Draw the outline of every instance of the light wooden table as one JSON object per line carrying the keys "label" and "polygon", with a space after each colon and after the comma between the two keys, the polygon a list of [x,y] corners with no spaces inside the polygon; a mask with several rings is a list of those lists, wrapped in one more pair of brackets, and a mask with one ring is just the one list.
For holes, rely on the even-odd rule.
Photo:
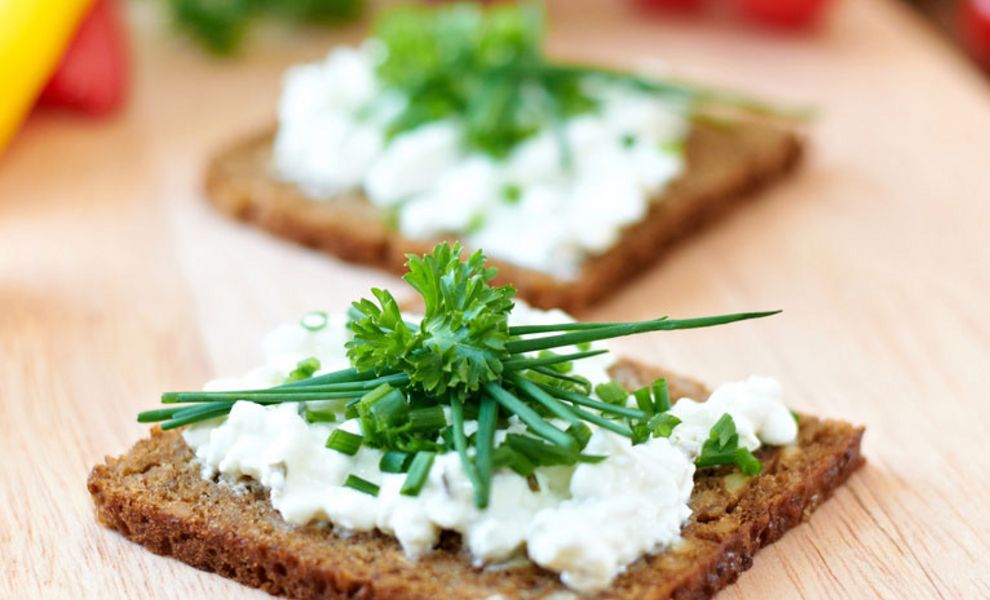
{"label": "light wooden table", "polygon": [[[625,64],[664,60],[682,74],[819,106],[822,117],[810,128],[811,154],[800,174],[676,251],[670,259],[585,317],[628,319],[780,307],[786,311],[775,319],[709,330],[648,335],[622,342],[622,348],[713,382],[759,372],[779,377],[794,408],[866,424],[866,467],[809,521],[766,550],[723,598],[990,598],[990,243],[990,88],[912,15],[889,0],[846,0],[815,35],[775,36],[721,22],[685,23],[635,17],[604,2],[554,8],[552,50],[559,55]],[[322,53],[334,39],[358,40],[359,32],[270,34],[241,61],[208,60],[135,14],[136,82],[127,114],[104,124],[53,114],[35,116],[0,163],[0,598],[79,597],[188,598],[260,594],[145,551],[96,525],[84,481],[88,472],[105,454],[122,452],[146,430],[133,419],[165,389],[195,387],[216,374],[241,372],[258,362],[262,333],[313,308],[341,309],[370,286],[396,284],[391,277],[334,261],[230,222],[205,206],[198,187],[199,168],[215,146],[270,120],[283,67]]]}

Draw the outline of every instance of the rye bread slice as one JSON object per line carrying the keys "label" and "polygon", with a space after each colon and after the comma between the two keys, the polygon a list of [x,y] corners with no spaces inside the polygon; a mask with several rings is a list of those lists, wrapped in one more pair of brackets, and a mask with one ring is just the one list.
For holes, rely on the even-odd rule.
{"label": "rye bread slice", "polygon": [[[270,504],[264,489],[235,492],[231,487],[202,479],[191,452],[178,431],[161,432],[157,427],[126,454],[94,467],[88,481],[99,521],[152,551],[277,595],[301,598],[424,599],[432,600],[500,597],[530,599],[571,597],[556,574],[528,564],[502,569],[472,567],[456,535],[445,535],[438,550],[415,562],[406,558],[396,540],[376,532],[341,536],[322,526],[295,527],[285,523]],[[698,472],[692,497],[693,514],[683,531],[683,543],[670,551],[639,559],[599,597],[614,599],[707,599],[751,566],[754,553],[800,523],[864,462],[859,450],[863,429],[846,423],[801,416],[798,444],[791,447],[761,449],[756,453],[764,463],[764,472],[750,480],[726,468]],[[696,382],[625,360],[614,368],[613,377],[629,387],[637,387],[661,375],[668,377],[672,397],[707,398],[707,390]]]}
{"label": "rye bread slice", "polygon": [[[557,307],[575,312],[597,301],[657,261],[671,245],[738,204],[747,194],[790,171],[801,155],[801,144],[795,133],[763,121],[743,121],[729,125],[695,124],[686,142],[687,167],[684,175],[653,201],[645,219],[626,228],[619,243],[604,254],[587,260],[577,278],[569,281],[495,259],[489,261],[499,268],[498,283],[510,283],[517,288],[519,297],[539,308]],[[222,211],[244,221],[251,222],[275,234],[327,252],[345,260],[374,266],[403,275],[406,253],[427,253],[438,240],[418,241],[405,238],[384,222],[377,208],[361,196],[352,196],[321,202],[311,200],[294,185],[280,181],[273,173],[271,156],[273,134],[269,131],[238,143],[217,155],[208,166],[205,179],[206,197]]]}

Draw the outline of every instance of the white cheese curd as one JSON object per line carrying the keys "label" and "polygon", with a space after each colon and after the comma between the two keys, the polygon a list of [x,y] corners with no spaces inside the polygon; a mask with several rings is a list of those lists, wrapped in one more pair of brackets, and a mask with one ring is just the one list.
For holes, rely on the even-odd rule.
{"label": "white cheese curd", "polygon": [[694,465],[690,458],[664,438],[656,438],[634,447],[628,439],[604,430],[596,430],[584,452],[610,457],[601,463],[578,465],[571,478],[569,498],[536,514],[531,523],[527,543],[529,558],[544,567],[561,573],[562,581],[571,588],[583,591],[592,591],[603,588],[628,565],[644,554],[661,551],[679,540],[681,527],[691,514],[688,504],[693,486]]}
{"label": "white cheese curd", "polygon": [[696,456],[713,426],[726,412],[731,415],[735,423],[740,445],[754,451],[763,443],[773,445],[786,445],[795,442],[798,429],[795,419],[781,400],[781,388],[778,381],[766,377],[752,376],[744,381],[723,384],[714,391],[706,402],[699,402],[686,398],[679,401],[673,406],[670,412],[682,421],[674,428],[670,439]]}
{"label": "white cheese curd", "polygon": [[[655,438],[634,447],[628,439],[589,424],[593,434],[584,452],[608,457],[603,462],[536,469],[537,490],[525,479],[504,468],[494,474],[489,508],[482,510],[475,506],[472,486],[455,452],[437,456],[421,493],[416,498],[399,494],[406,475],[380,472],[381,450],[362,446],[353,458],[324,446],[328,435],[337,428],[360,434],[359,420],[342,420],[343,402],[320,403],[338,411],[337,423],[307,423],[296,403],[263,406],[244,401],[236,403],[226,419],[194,424],[183,433],[207,479],[221,474],[226,482],[247,476],[269,490],[272,505],[290,525],[328,521],[341,531],[381,531],[395,537],[412,559],[433,550],[443,529],[459,533],[477,566],[508,561],[521,555],[546,568],[560,573],[565,585],[582,592],[602,589],[641,555],[663,551],[680,539],[680,530],[689,517],[695,457],[710,428],[726,411],[734,416],[742,443],[753,450],[762,443],[789,444],[796,438],[796,425],[780,398],[780,387],[774,380],[756,377],[719,387],[705,404],[681,398],[672,410],[682,420],[669,439]],[[215,380],[206,389],[237,389],[278,385],[301,360],[315,355],[321,362],[320,373],[348,367],[344,345],[349,336],[344,315],[330,315],[322,329],[312,331],[299,324],[282,325],[265,342],[266,365],[240,378]],[[560,310],[540,311],[518,302],[509,319],[514,325],[558,323],[572,320]],[[606,355],[576,361],[574,373],[597,383],[606,382],[613,359]],[[351,473],[381,486],[376,498],[342,485]],[[497,431],[497,443],[509,432],[522,433],[526,428],[513,416],[508,431]],[[476,430],[477,422],[467,421],[464,428],[469,435]]]}
{"label": "white cheese curd", "polygon": [[[357,48],[335,48],[322,63],[294,67],[286,74],[279,110],[279,126],[275,141],[273,164],[276,175],[297,185],[314,199],[323,200],[350,192],[363,192],[374,205],[396,211],[398,231],[411,238],[429,240],[452,234],[498,258],[563,278],[576,277],[585,258],[603,253],[617,242],[624,228],[643,219],[651,202],[684,170],[683,158],[678,148],[689,130],[685,107],[626,87],[599,82],[585,87],[600,103],[596,110],[567,119],[557,132],[550,124],[516,146],[507,157],[499,161],[465,147],[461,124],[455,120],[431,122],[386,140],[387,127],[404,105],[406,99],[381,90],[374,71],[381,52],[372,42]],[[561,137],[567,143],[568,157],[563,155]],[[518,191],[518,197],[505,194],[507,189]]]}

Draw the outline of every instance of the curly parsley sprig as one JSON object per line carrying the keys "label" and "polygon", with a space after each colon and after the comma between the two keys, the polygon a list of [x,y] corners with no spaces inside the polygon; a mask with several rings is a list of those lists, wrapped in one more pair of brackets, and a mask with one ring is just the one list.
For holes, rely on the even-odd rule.
{"label": "curly parsley sprig", "polygon": [[[573,323],[515,326],[507,324],[515,292],[511,286],[491,286],[495,271],[478,251],[463,261],[460,244],[441,243],[429,255],[408,257],[406,280],[423,299],[424,314],[419,324],[406,322],[393,296],[386,290],[372,289],[375,300],[363,299],[353,304],[350,325],[354,337],[346,345],[352,368],[317,375],[319,364],[315,359],[305,359],[283,384],[265,390],[165,392],[161,402],[171,406],[139,413],[140,422],[160,422],[163,430],[226,416],[238,400],[267,405],[323,401],[332,407],[311,410],[301,403],[302,413],[309,422],[333,422],[339,417],[360,420],[361,435],[336,429],[326,446],[353,456],[363,445],[383,450],[382,471],[406,473],[402,494],[417,495],[423,486],[436,453],[456,451],[474,488],[477,507],[487,507],[494,470],[506,468],[526,477],[537,467],[599,461],[605,458],[583,452],[591,434],[589,423],[642,443],[654,437],[668,437],[679,421],[669,411],[671,403],[664,379],[631,393],[616,383],[595,385],[570,372],[572,363],[605,352],[588,346],[592,342],[646,332],[706,327],[772,315],[779,311],[746,313],[677,320],[664,317],[639,322]],[[755,472],[753,455],[740,448],[733,423],[722,418],[704,449],[697,465],[737,464],[747,473]],[[355,478],[350,486],[366,493],[377,493],[377,487]],[[576,345],[579,351],[561,354],[552,351]],[[476,421],[477,429],[469,433],[466,421]]]}

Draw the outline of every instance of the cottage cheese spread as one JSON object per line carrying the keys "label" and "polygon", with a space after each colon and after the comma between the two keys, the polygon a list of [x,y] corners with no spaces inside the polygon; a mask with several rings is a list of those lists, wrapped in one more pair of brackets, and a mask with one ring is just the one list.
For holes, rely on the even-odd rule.
{"label": "cottage cheese spread", "polygon": [[[325,448],[325,441],[335,427],[360,434],[359,421],[308,424],[294,403],[265,407],[245,401],[236,403],[226,420],[194,425],[184,433],[208,479],[221,473],[228,481],[247,476],[269,489],[271,502],[287,522],[298,525],[325,520],[344,530],[378,530],[396,537],[411,558],[432,550],[442,529],[459,532],[477,565],[504,561],[524,552],[537,564],[560,573],[564,584],[582,592],[602,589],[638,557],[667,549],[679,539],[681,528],[691,513],[689,503],[695,468],[692,461],[713,424],[727,411],[734,417],[741,443],[754,450],[762,443],[787,444],[794,442],[798,427],[780,399],[780,386],[771,379],[754,377],[718,388],[705,404],[682,398],[672,410],[682,420],[669,439],[659,437],[634,447],[625,437],[591,426],[593,433],[585,452],[609,457],[600,463],[565,467],[537,468],[538,491],[532,491],[525,479],[506,469],[495,472],[489,508],[480,511],[474,504],[472,487],[455,452],[438,456],[419,497],[408,497],[398,493],[405,476],[380,472],[381,451],[363,446],[353,457]],[[326,372],[348,366],[343,345],[348,336],[343,315],[330,315],[324,328],[315,332],[298,325],[283,325],[265,340],[266,364],[241,378],[212,381],[207,389],[240,389],[279,384],[299,360],[316,355]],[[518,303],[510,318],[513,324],[543,324],[569,320],[561,311],[539,311]],[[577,361],[578,373],[596,382],[607,381],[611,359],[607,355]],[[375,498],[342,485],[350,473],[380,485],[379,495]],[[517,422],[508,431],[522,432],[526,427]],[[476,428],[476,422],[465,423],[468,435]],[[334,409],[333,401],[319,404]]]}
{"label": "cottage cheese spread", "polygon": [[[294,67],[286,73],[279,112],[279,127],[274,146],[274,169],[281,178],[294,183],[314,199],[327,200],[343,192],[362,191],[373,204],[396,212],[398,229],[408,237],[428,240],[452,232],[472,246],[484,248],[488,255],[565,278],[576,276],[584,257],[601,254],[615,244],[623,228],[644,218],[651,200],[684,169],[679,144],[688,130],[683,108],[622,86],[589,83],[590,91],[600,102],[599,110],[569,118],[557,132],[548,126],[517,146],[504,161],[465,149],[457,121],[434,121],[386,141],[386,128],[404,106],[404,97],[380,89],[374,72],[381,49],[373,40],[359,48],[337,48],[323,62]],[[559,138],[562,134],[571,150],[571,168],[565,168]]]}

